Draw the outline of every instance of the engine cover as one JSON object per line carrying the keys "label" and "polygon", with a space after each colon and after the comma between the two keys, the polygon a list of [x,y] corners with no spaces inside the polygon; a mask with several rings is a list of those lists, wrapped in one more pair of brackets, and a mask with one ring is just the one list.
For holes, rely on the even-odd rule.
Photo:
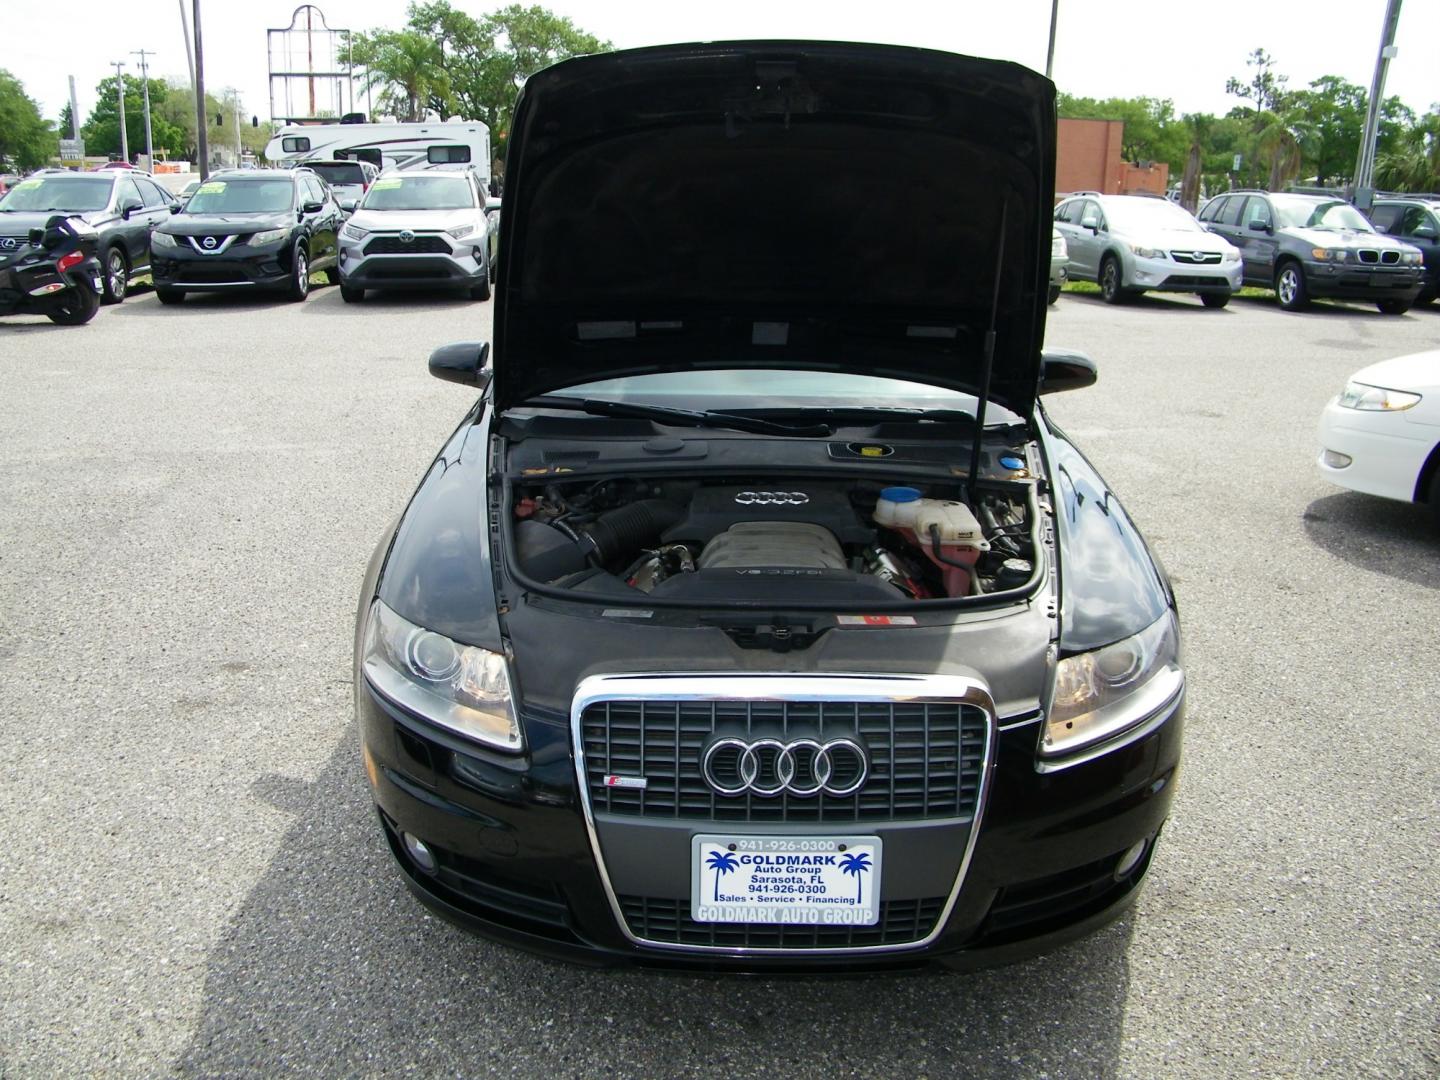
{"label": "engine cover", "polygon": [[830,531],[820,526],[803,522],[757,521],[737,523],[707,543],[696,562],[699,570],[750,568],[800,568],[822,570],[845,570],[846,561],[838,541]]}
{"label": "engine cover", "polygon": [[851,506],[847,485],[799,480],[786,480],[742,486],[724,485],[700,487],[689,501],[686,518],[664,532],[666,542],[686,542],[701,548],[736,524],[761,522],[771,524],[779,522],[802,523],[823,528],[843,545],[865,545],[873,541],[874,531]]}

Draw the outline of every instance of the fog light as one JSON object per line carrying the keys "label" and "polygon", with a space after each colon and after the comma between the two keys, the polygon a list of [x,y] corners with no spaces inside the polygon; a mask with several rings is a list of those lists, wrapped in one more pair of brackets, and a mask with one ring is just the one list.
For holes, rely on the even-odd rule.
{"label": "fog light", "polygon": [[1331,450],[1325,449],[1322,453],[1322,461],[1325,466],[1336,469],[1342,469],[1347,467],[1352,463],[1353,459],[1351,456]]}
{"label": "fog light", "polygon": [[407,832],[402,832],[402,841],[406,851],[419,868],[426,872],[431,874],[435,873],[438,865],[434,853],[422,840]]}
{"label": "fog light", "polygon": [[[1114,876],[1117,881],[1125,878],[1132,872],[1142,859],[1148,847],[1148,838],[1138,842],[1122,854],[1115,868]],[[407,833],[407,843],[409,838]]]}

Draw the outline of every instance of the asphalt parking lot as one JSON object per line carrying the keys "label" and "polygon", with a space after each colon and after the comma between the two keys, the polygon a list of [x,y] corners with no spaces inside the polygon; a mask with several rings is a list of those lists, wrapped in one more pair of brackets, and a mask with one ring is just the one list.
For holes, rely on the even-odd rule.
{"label": "asphalt parking lot", "polygon": [[694,978],[564,967],[472,938],[427,915],[400,884],[371,813],[350,711],[350,644],[359,579],[374,544],[470,401],[463,389],[427,377],[428,350],[449,340],[489,337],[491,305],[442,296],[376,296],[358,309],[323,287],[302,304],[201,296],[164,309],[145,288],[80,329],[29,318],[0,321],[0,819],[0,1076],[119,1074],[513,1075],[524,1076],[1433,1077],[1440,1073],[1440,739],[1435,738],[1440,655],[1440,534],[1421,509],[1338,491],[1316,475],[1314,435],[1320,408],[1358,366],[1440,342],[1440,307],[1393,316],[1325,304],[1298,316],[1246,298],[1211,312],[1192,299],[1146,299],[1119,309],[1067,294],[1052,311],[1048,342],[1087,349],[1101,366],[1097,387],[1051,399],[1052,411],[1116,487],[1178,584],[1191,689],[1184,779],[1144,896],[1121,923],[1051,956],[995,972],[840,981]]}

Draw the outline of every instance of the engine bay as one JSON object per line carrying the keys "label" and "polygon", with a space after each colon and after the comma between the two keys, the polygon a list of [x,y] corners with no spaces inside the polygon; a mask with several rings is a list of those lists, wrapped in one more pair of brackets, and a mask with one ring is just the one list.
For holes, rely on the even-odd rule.
{"label": "engine bay", "polygon": [[553,587],[609,597],[643,598],[706,606],[737,602],[824,603],[838,607],[892,607],[911,601],[964,598],[1019,591],[1038,575],[1035,509],[1032,484],[991,485],[970,495],[959,483],[875,478],[752,477],[570,480],[517,485],[508,508],[516,563],[526,577]]}

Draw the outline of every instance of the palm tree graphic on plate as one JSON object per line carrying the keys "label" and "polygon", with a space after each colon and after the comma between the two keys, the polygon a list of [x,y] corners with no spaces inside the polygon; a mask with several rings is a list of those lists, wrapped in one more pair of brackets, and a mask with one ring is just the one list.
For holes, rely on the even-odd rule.
{"label": "palm tree graphic on plate", "polygon": [[847,853],[840,859],[839,867],[844,873],[856,875],[857,883],[857,905],[862,904],[863,886],[863,879],[862,875],[870,870],[870,855],[866,853]]}
{"label": "palm tree graphic on plate", "polygon": [[738,858],[731,852],[716,850],[709,854],[706,865],[715,871],[715,883],[714,902],[718,903],[718,888],[722,876],[736,869],[738,865]]}

